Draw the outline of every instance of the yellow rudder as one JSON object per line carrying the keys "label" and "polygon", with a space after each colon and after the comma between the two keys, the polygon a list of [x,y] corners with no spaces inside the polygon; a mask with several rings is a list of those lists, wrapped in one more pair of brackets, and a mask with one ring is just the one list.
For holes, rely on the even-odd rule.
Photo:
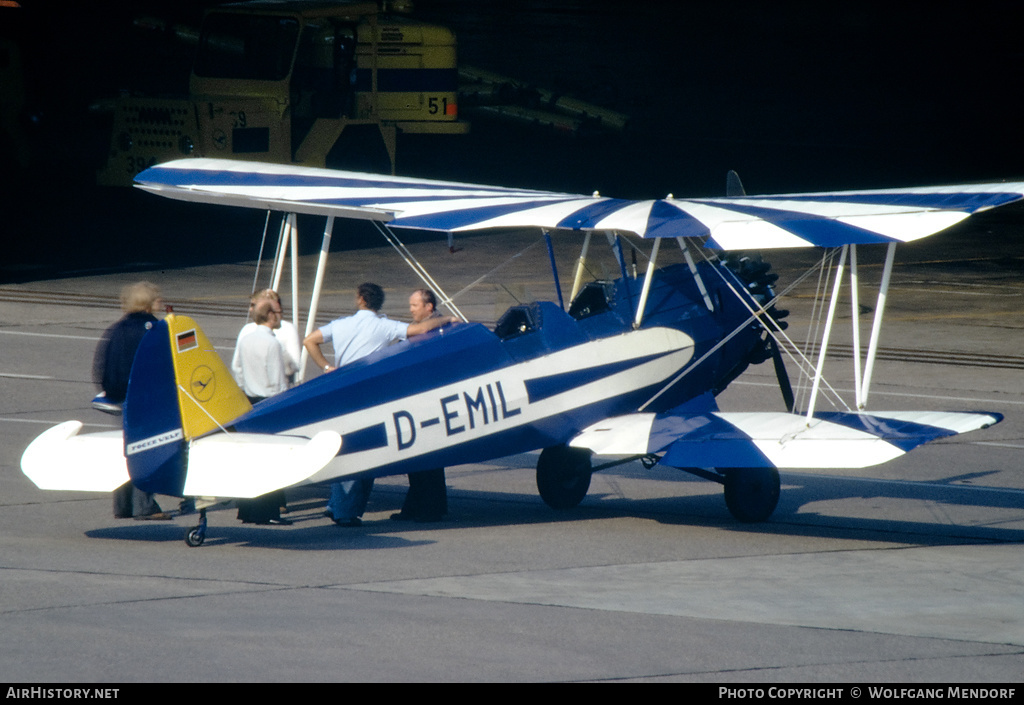
{"label": "yellow rudder", "polygon": [[195,321],[187,316],[168,314],[165,319],[168,325],[171,350],[184,436],[191,440],[230,423],[253,408],[235,381],[229,369],[215,351],[209,340]]}

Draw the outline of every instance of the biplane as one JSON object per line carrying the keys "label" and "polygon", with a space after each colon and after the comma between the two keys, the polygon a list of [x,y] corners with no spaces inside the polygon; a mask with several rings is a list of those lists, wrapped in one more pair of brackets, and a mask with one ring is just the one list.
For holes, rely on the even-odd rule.
{"label": "biplane", "polygon": [[[895,246],[939,232],[978,212],[1024,199],[1024,182],[754,196],[730,172],[726,197],[640,201],[246,162],[187,158],[153,167],[137,176],[137,187],[171,199],[327,216],[306,332],[312,331],[334,219],[372,220],[401,252],[398,231],[409,228],[448,234],[512,227],[541,229],[548,243],[558,300],[514,305],[491,328],[469,321],[447,325],[310,380],[251,407],[197,324],[188,317],[170,314],[145,336],[132,370],[121,433],[80,434],[81,422],[69,421],[42,433],[23,454],[22,469],[40,488],[111,491],[129,478],[141,490],[181,497],[247,498],[292,485],[409,473],[540,450],[535,479],[542,499],[553,508],[572,508],[584,500],[593,472],[627,460],[674,467],[722,484],[727,508],[742,523],[769,519],[780,497],[779,469],[859,468],[884,463],[928,441],[991,426],[1002,419],[997,413],[914,411],[869,413],[867,405]],[[776,275],[752,252],[801,246],[837,251],[835,281],[816,361],[803,355],[786,335],[785,312],[777,309]],[[853,296],[855,404],[821,412],[815,404],[828,387],[822,373],[845,267],[856,281],[858,246],[887,247],[870,340],[861,351],[857,298]],[[715,398],[751,364],[773,361],[787,410],[764,412],[719,409]],[[571,294],[563,299],[550,236],[567,233],[580,239],[581,251]],[[583,283],[581,274],[594,236],[611,245],[619,276]],[[813,383],[805,408],[795,408],[784,352]],[[630,273],[622,243],[627,234],[650,246],[647,270]],[[658,266],[662,244],[679,245],[685,257],[671,266]],[[206,534],[205,510],[185,541],[198,546]],[[453,301],[428,277],[428,282],[464,321]]]}

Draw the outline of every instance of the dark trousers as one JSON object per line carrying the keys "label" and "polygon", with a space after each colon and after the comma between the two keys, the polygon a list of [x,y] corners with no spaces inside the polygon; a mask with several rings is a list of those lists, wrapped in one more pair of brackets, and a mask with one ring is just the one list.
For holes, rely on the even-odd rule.
{"label": "dark trousers", "polygon": [[162,511],[152,494],[139,491],[131,482],[127,482],[113,492],[113,513],[115,518],[128,518],[138,516],[148,516]]}
{"label": "dark trousers", "polygon": [[447,514],[447,500],[444,467],[412,473],[408,476],[409,484],[409,489],[404,501],[401,511],[403,515],[407,515],[414,519],[437,519]]}
{"label": "dark trousers", "polygon": [[265,523],[273,519],[280,519],[280,508],[286,506],[286,497],[283,489],[273,491],[252,499],[240,499],[236,501],[238,509],[237,519],[247,523]]}

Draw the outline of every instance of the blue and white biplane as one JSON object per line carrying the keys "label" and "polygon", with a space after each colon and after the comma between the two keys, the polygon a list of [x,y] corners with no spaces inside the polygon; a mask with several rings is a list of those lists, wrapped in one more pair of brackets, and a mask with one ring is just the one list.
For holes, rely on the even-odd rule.
{"label": "blue and white biplane", "polygon": [[[1000,414],[920,411],[869,413],[866,409],[894,246],[939,232],[978,212],[1024,199],[1024,182],[748,197],[731,173],[726,197],[638,201],[226,160],[186,159],[152,167],[136,177],[140,189],[174,199],[325,216],[327,225],[306,331],[312,330],[334,218],[373,220],[401,251],[395,227],[453,233],[510,227],[576,232],[583,246],[570,297],[510,307],[492,330],[479,323],[456,323],[382,350],[251,407],[196,323],[171,313],[146,336],[136,357],[124,410],[123,433],[80,434],[82,423],[69,421],[42,433],[23,454],[22,469],[40,488],[110,491],[129,479],[141,490],[186,498],[248,498],[293,485],[392,475],[491,459],[540,449],[536,486],[552,508],[572,508],[584,498],[594,471],[628,459],[675,467],[723,484],[727,508],[741,522],[765,521],[776,508],[780,489],[778,469],[860,468],[883,463],[927,442],[999,423]],[[782,352],[796,354],[777,309],[773,274],[755,257],[734,257],[727,253],[797,247],[836,248],[837,272],[817,361],[792,357],[813,383],[805,409],[796,412]],[[844,267],[856,283],[856,247],[879,244],[888,249],[870,341],[861,354],[856,296],[853,304],[856,395],[854,406],[825,412],[815,409]],[[720,411],[714,398],[749,365],[774,360],[787,412]],[[582,284],[582,269],[594,234],[605,236],[616,255],[620,277]],[[649,263],[643,275],[628,272],[621,241],[628,234],[650,243]],[[685,260],[659,269],[658,250],[666,238],[677,241]],[[191,546],[203,543],[206,511],[185,539]],[[596,468],[594,455],[610,459]]]}

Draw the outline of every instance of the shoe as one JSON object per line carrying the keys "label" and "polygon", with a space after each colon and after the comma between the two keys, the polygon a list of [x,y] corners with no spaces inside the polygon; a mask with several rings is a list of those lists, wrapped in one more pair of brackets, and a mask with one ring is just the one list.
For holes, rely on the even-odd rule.
{"label": "shoe", "polygon": [[272,518],[267,521],[268,524],[273,525],[289,526],[293,524],[291,520],[280,518]]}
{"label": "shoe", "polygon": [[407,513],[402,512],[398,512],[390,515],[390,520],[401,521],[414,521],[414,517]]}
{"label": "shoe", "polygon": [[335,519],[334,522],[337,526],[342,527],[360,527],[362,523],[361,519],[357,518],[352,518],[350,519]]}
{"label": "shoe", "polygon": [[329,509],[327,509],[323,511],[323,516],[329,519],[334,520],[333,512]]}
{"label": "shoe", "polygon": [[139,520],[157,520],[162,521],[167,520],[171,520],[174,518],[171,515],[165,512],[157,512],[152,514],[135,516],[134,519]]}
{"label": "shoe", "polygon": [[414,519],[415,523],[432,523],[441,522],[443,519],[443,515],[429,515],[425,516],[421,516]]}

